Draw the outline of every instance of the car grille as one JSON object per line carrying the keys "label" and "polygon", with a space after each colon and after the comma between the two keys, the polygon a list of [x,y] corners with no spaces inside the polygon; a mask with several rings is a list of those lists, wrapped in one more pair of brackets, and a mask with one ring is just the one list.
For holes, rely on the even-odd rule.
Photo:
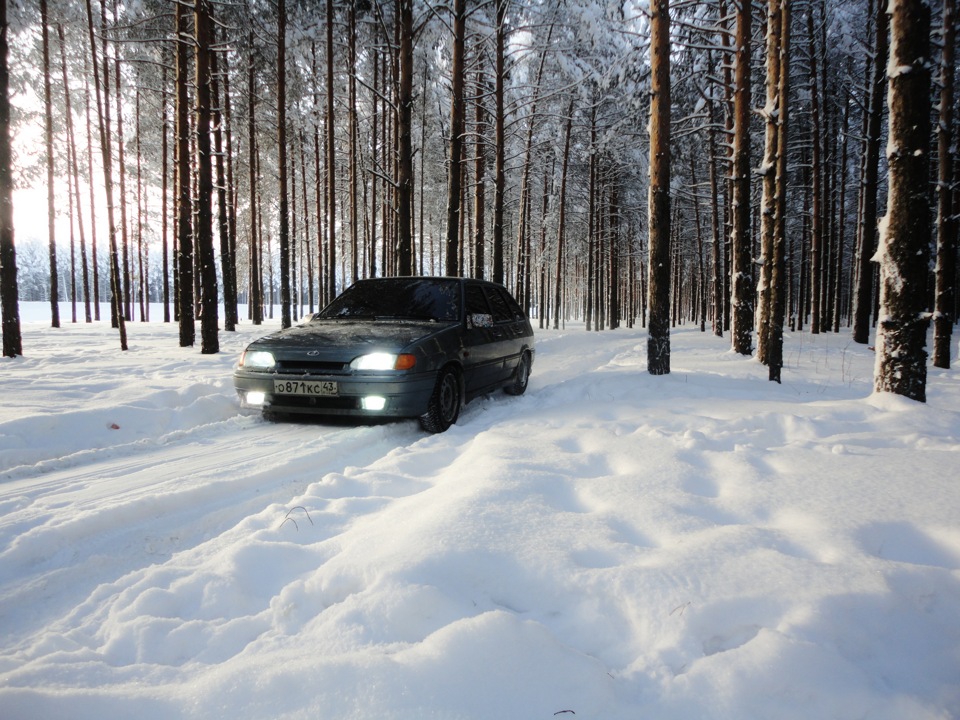
{"label": "car grille", "polygon": [[281,360],[277,362],[277,371],[282,374],[346,374],[350,368],[348,363],[326,361],[296,360]]}

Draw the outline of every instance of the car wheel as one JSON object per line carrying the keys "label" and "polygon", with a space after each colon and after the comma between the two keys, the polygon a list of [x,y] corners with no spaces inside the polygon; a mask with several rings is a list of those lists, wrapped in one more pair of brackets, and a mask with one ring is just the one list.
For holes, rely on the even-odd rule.
{"label": "car wheel", "polygon": [[462,402],[461,383],[454,369],[447,367],[439,373],[436,385],[429,401],[427,412],[419,418],[421,425],[426,432],[437,433],[446,431],[458,418]]}
{"label": "car wheel", "polygon": [[505,392],[512,395],[522,395],[526,390],[529,378],[530,370],[530,353],[524,352],[521,356],[517,366],[515,370],[512,382],[504,388]]}

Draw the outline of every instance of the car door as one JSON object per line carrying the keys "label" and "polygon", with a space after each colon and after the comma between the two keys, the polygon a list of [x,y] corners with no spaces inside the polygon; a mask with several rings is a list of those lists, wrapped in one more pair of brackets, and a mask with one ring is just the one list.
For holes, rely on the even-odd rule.
{"label": "car door", "polygon": [[493,344],[493,315],[487,298],[480,283],[468,282],[465,287],[466,327],[463,334],[463,361],[465,387],[468,394],[479,392],[495,382],[495,378],[499,370],[498,352]]}
{"label": "car door", "polygon": [[519,313],[522,317],[522,312],[505,290],[495,285],[486,285],[484,291],[493,314],[493,326],[490,333],[491,338],[490,351],[496,358],[493,364],[491,383],[502,383],[510,377],[518,361],[521,345],[517,326]]}
{"label": "car door", "polygon": [[529,320],[517,301],[506,290],[501,288],[501,292],[510,308],[512,318],[510,322],[508,332],[511,342],[511,354],[518,357],[525,347],[530,347],[533,335]]}

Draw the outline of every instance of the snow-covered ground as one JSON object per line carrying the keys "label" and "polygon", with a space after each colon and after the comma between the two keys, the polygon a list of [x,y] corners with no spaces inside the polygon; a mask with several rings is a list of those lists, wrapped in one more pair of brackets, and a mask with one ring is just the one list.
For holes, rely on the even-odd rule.
{"label": "snow-covered ground", "polygon": [[927,405],[871,393],[873,353],[847,336],[788,334],[783,385],[768,383],[764,366],[731,353],[727,341],[688,327],[673,331],[672,375],[652,378],[645,368],[646,331],[540,331],[530,390],[520,399],[498,394],[472,402],[449,433],[425,436],[414,421],[375,425],[271,423],[240,411],[232,388],[231,369],[245,343],[278,324],[221,334],[221,355],[179,348],[175,325],[131,323],[126,354],[107,323],[50,329],[44,320],[23,323],[25,358],[0,360],[0,713],[3,720],[229,718],[549,720],[553,717],[604,720],[782,719],[919,720],[960,716],[960,373],[930,369]]}

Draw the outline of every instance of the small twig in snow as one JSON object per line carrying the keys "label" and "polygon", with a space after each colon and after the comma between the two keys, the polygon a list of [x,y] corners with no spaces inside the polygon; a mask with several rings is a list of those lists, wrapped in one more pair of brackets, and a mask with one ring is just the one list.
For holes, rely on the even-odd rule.
{"label": "small twig in snow", "polygon": [[295,510],[302,510],[305,514],[311,525],[315,525],[314,524],[306,508],[302,506],[296,506],[288,511],[284,519],[278,529],[284,525],[288,520],[294,524],[295,528],[299,531],[299,524],[289,515]]}

